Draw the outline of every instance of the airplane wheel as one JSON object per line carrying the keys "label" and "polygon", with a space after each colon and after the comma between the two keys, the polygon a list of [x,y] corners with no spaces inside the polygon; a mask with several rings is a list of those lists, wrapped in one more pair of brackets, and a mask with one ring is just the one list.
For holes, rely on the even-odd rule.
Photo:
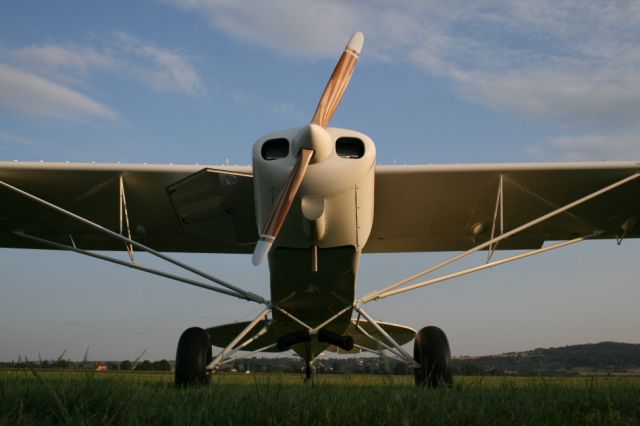
{"label": "airplane wheel", "polygon": [[212,361],[212,348],[210,343],[208,334],[204,329],[197,327],[193,327],[184,331],[179,339],[176,356],[175,373],[175,382],[176,386],[186,386],[203,385],[208,384],[210,380],[210,376],[206,370],[206,366]]}
{"label": "airplane wheel", "polygon": [[433,326],[429,326],[421,329],[416,335],[414,343],[414,359],[420,364],[420,368],[414,369],[415,386],[425,386],[434,388],[442,384],[452,384],[452,368],[450,348],[446,335],[440,328]]}

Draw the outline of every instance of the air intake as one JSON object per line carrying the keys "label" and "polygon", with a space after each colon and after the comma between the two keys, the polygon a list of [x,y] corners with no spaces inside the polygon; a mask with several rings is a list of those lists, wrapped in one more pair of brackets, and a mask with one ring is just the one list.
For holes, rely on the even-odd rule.
{"label": "air intake", "polygon": [[266,160],[274,160],[287,157],[289,153],[289,141],[284,138],[279,138],[266,141],[262,146],[261,151],[262,158]]}
{"label": "air intake", "polygon": [[365,147],[363,141],[357,138],[351,137],[340,137],[336,142],[336,151],[337,155],[343,158],[356,159],[364,157]]}

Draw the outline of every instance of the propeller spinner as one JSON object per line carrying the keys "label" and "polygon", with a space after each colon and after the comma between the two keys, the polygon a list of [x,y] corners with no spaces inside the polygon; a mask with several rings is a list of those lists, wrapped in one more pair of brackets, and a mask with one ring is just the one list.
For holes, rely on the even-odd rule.
{"label": "propeller spinner", "polygon": [[331,151],[331,140],[326,130],[348,86],[364,42],[364,35],[360,32],[356,32],[351,38],[340,58],[325,88],[310,124],[300,129],[292,145],[299,150],[297,154],[297,160],[278,196],[262,229],[254,251],[252,261],[254,265],[259,265],[268,254],[285,220],[311,162],[321,162]]}

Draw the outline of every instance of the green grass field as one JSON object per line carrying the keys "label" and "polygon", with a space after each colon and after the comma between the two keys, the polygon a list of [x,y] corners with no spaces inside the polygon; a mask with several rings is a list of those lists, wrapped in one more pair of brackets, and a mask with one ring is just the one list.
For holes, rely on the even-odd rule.
{"label": "green grass field", "polygon": [[454,387],[439,389],[416,389],[409,376],[318,376],[314,383],[305,385],[298,375],[219,375],[205,388],[177,389],[172,387],[172,374],[111,372],[103,373],[59,371],[2,370],[0,374],[0,424],[245,424],[321,425],[328,424],[390,424],[394,425],[431,424],[640,424],[640,377],[580,377],[570,378],[456,377]]}

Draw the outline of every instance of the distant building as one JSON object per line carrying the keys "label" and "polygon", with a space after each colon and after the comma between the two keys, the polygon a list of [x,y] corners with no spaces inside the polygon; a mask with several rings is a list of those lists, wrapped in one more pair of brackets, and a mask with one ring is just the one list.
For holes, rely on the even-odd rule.
{"label": "distant building", "polygon": [[97,372],[104,372],[108,371],[108,365],[106,364],[97,364],[95,370]]}

